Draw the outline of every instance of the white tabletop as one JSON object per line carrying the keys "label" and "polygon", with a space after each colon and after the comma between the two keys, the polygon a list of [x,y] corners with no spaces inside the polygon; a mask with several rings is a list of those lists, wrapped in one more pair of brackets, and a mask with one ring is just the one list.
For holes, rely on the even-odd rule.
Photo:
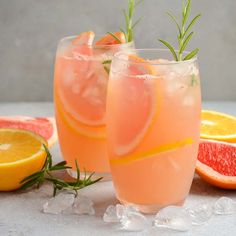
{"label": "white tabletop", "polygon": [[[95,208],[96,212],[95,216],[62,215],[55,215],[43,214],[41,210],[43,205],[52,196],[52,188],[48,185],[44,185],[38,192],[33,191],[24,193],[15,192],[5,193],[0,193],[0,236],[86,236],[97,235],[101,236],[120,235],[161,235],[154,232],[145,232],[133,233],[116,230],[110,225],[103,222],[102,216],[107,206],[113,204],[117,203],[115,196],[113,187],[111,182],[101,182],[82,190],[84,194],[91,198],[95,203]],[[166,235],[192,235],[211,236],[209,235],[220,236],[225,235],[232,236],[236,235],[236,215],[229,215],[227,216],[221,216],[213,217],[206,225],[195,227],[189,232],[181,233],[169,233]],[[189,207],[202,202],[211,202],[222,196],[226,196],[231,198],[236,201],[236,191],[226,191],[215,188],[202,181],[198,176],[195,176],[190,193],[184,205]],[[53,103],[0,103],[0,115],[19,115],[42,116],[53,116]],[[203,104],[203,108],[222,111],[236,116],[236,102],[207,102]],[[55,163],[62,159],[58,144],[51,149]]]}

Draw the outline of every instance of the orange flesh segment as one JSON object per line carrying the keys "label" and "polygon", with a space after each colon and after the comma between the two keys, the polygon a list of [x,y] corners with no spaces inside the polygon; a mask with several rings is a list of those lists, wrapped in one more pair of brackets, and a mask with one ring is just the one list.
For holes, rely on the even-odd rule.
{"label": "orange flesh segment", "polygon": [[95,33],[93,31],[89,31],[87,32],[83,32],[78,35],[72,42],[73,45],[87,45],[91,46],[93,44],[94,36],[95,38]]}

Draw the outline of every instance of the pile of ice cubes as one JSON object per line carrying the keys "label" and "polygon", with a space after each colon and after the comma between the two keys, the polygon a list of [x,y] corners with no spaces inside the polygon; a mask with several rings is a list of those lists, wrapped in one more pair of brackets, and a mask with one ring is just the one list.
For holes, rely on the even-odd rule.
{"label": "pile of ice cubes", "polygon": [[140,213],[135,207],[131,206],[126,206],[118,204],[116,206],[112,205],[107,208],[105,214],[104,212],[103,220],[108,223],[115,223],[119,225],[121,230],[130,231],[142,231],[146,230],[151,227],[179,231],[189,231],[193,225],[198,226],[207,223],[212,216],[217,215],[221,215],[236,214],[236,202],[229,198],[225,197],[220,197],[214,204],[204,203],[199,204],[190,209],[184,207],[178,206],[169,206],[162,209],[155,215],[154,219],[149,220],[146,216]]}
{"label": "pile of ice cubes", "polygon": [[[236,214],[236,202],[229,198],[225,197],[221,197],[213,203],[200,203],[191,208],[187,208],[182,206],[169,206],[162,209],[153,217],[143,215],[135,206],[130,205],[126,206],[120,204],[108,206],[103,216],[104,222],[116,225],[120,230],[129,231],[144,231],[151,228],[160,229],[164,229],[176,231],[189,231],[194,226],[202,225],[207,223],[211,217],[218,215],[223,215]],[[61,214],[94,215],[95,213],[94,204],[92,200],[85,196],[80,194],[77,196],[71,193],[65,192],[61,192],[55,197],[46,202],[43,207],[43,212],[49,214]]]}

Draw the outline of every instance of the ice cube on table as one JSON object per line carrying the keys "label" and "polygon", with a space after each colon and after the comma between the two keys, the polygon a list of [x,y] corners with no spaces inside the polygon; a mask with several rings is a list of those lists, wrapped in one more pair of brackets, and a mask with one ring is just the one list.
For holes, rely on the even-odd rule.
{"label": "ice cube on table", "polygon": [[154,225],[157,227],[170,229],[178,231],[187,231],[191,229],[191,227],[192,223],[191,218],[188,212],[184,207],[176,206],[169,206],[160,210],[156,215],[154,221]]}
{"label": "ice cube on table", "polygon": [[226,197],[222,197],[220,198],[215,202],[214,207],[214,213],[217,214],[221,215],[236,214],[236,201],[234,201],[230,198]]}
{"label": "ice cube on table", "polygon": [[73,213],[80,215],[86,214],[89,215],[94,215],[95,213],[94,207],[93,206],[94,204],[92,200],[87,197],[83,195],[78,195],[74,200],[74,202],[72,206],[72,209]]}
{"label": "ice cube on table", "polygon": [[103,216],[103,218],[104,222],[109,223],[115,223],[119,222],[119,219],[117,215],[117,210],[116,206],[112,205],[111,205],[109,206],[108,206]]}
{"label": "ice cube on table", "polygon": [[68,193],[67,193],[61,192],[63,193],[59,193],[59,194],[52,198],[47,202],[43,205],[43,211],[44,213],[53,214],[59,214],[63,212],[65,210],[69,208],[73,205],[74,201],[74,194]]}
{"label": "ice cube on table", "polygon": [[189,214],[191,218],[193,226],[194,225],[200,225],[204,224],[209,221],[213,214],[213,208],[211,204],[203,203],[202,203],[194,206],[193,208],[189,209],[188,210]]}
{"label": "ice cube on table", "polygon": [[147,218],[142,214],[138,212],[134,211],[130,211],[126,209],[125,214],[124,213],[120,220],[121,226],[122,226],[121,229],[127,231],[142,231],[148,228],[149,227],[149,223]]}

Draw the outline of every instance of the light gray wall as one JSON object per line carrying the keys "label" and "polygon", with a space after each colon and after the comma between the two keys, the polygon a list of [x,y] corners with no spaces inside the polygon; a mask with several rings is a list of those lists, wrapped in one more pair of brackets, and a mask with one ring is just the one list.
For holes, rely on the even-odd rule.
{"label": "light gray wall", "polygon": [[[58,40],[64,36],[76,34],[90,29],[98,32],[115,31],[123,22],[123,17],[120,10],[126,6],[127,0],[0,0],[0,101],[45,101],[52,100],[53,65],[56,48]],[[202,50],[199,55],[202,80],[202,91],[204,100],[236,100],[236,0],[193,0],[193,15],[199,12],[203,14],[200,24],[195,28],[196,34],[190,48],[198,47]],[[164,13],[170,9],[180,11],[181,0],[146,0],[138,10],[138,14],[146,17],[136,29],[136,46],[141,47],[160,47],[156,40],[158,37],[166,39],[175,40],[176,31],[173,24]]]}

